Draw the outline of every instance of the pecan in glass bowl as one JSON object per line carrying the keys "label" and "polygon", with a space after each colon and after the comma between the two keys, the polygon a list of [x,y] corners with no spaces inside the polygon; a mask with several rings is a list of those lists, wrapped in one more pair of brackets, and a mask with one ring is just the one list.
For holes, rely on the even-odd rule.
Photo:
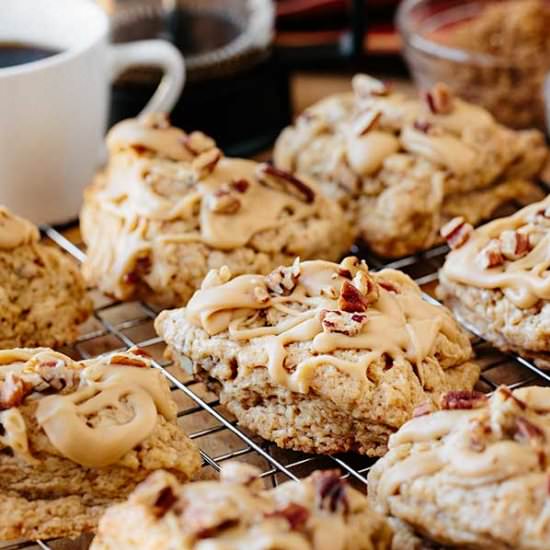
{"label": "pecan in glass bowl", "polygon": [[502,1],[480,0],[403,0],[398,11],[397,22],[403,43],[403,50],[416,84],[422,89],[429,89],[438,81],[445,82],[458,95],[469,101],[479,104],[491,111],[499,122],[514,128],[538,127],[546,129],[543,93],[544,81],[550,67],[550,4],[542,0],[506,0]]}

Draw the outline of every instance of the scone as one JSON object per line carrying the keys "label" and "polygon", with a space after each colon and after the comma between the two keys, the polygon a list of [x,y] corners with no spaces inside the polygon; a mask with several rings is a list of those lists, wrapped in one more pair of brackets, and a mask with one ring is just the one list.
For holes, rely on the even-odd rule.
{"label": "scone", "polygon": [[0,349],[21,346],[38,346],[59,347],[72,341],[77,337],[79,324],[86,320],[91,312],[92,304],[86,293],[85,285],[77,266],[58,249],[39,243],[39,231],[32,223],[15,215],[0,205],[0,309],[2,313],[0,317]]}
{"label": "scone", "polygon": [[391,549],[392,531],[381,516],[371,510],[366,497],[341,480],[337,471],[316,471],[310,477],[298,482],[290,481],[266,491],[257,468],[237,463],[228,463],[222,469],[220,481],[197,482],[180,486],[172,476],[164,472],[157,472],[139,486],[125,503],[110,508],[102,518],[91,550],[157,550],[161,549],[188,550],[240,549],[269,550],[387,550]]}
{"label": "scone", "polygon": [[279,264],[290,261],[296,256],[337,260],[351,247],[354,235],[339,206],[319,193],[314,186],[268,164],[259,164],[249,160],[225,158],[210,138],[196,132],[189,135],[170,125],[164,116],[154,115],[144,119],[124,121],[111,130],[107,140],[110,156],[108,166],[86,193],[81,218],[82,236],[89,250],[82,270],[88,282],[121,300],[140,298],[164,307],[184,305],[210,269],[228,265],[236,273],[252,272],[268,273]]}
{"label": "scone", "polygon": [[534,359],[543,367],[550,367],[550,271],[550,197],[543,201],[529,206],[509,217],[498,219],[474,230],[460,218],[452,221],[443,229],[453,249],[440,272],[440,284],[437,291],[439,297],[472,330],[504,351],[512,351]]}
{"label": "scone", "polygon": [[532,386],[512,391],[502,386],[490,398],[475,392],[453,392],[445,396],[442,402],[444,410],[413,419],[391,437],[388,454],[375,464],[369,474],[369,498],[378,512],[386,515],[397,530],[393,550],[414,550],[423,548],[421,538],[453,548],[476,550],[548,550],[550,542],[550,388]]}
{"label": "scone", "polygon": [[444,85],[436,85],[422,101],[392,91],[390,87],[365,75],[358,75],[353,80],[354,93],[332,96],[316,104],[299,117],[294,126],[285,129],[277,141],[274,156],[276,166],[314,179],[326,194],[339,200],[360,231],[363,239],[371,249],[382,256],[395,257],[426,249],[438,242],[438,231],[451,217],[462,216],[470,223],[477,224],[505,205],[523,205],[541,199],[543,194],[536,181],[548,156],[542,133],[535,130],[516,132],[499,125],[487,111],[452,96]]}
{"label": "scone", "polygon": [[138,349],[80,362],[46,348],[5,350],[0,352],[0,541],[61,537],[75,537],[96,527],[98,519],[108,505],[122,500],[153,471],[162,468],[167,470],[183,481],[189,479],[199,468],[201,463],[198,450],[176,423],[176,406],[171,397],[169,386],[161,372],[150,366],[150,361]]}
{"label": "scone", "polygon": [[437,403],[441,394],[454,389],[471,389],[478,378],[480,368],[471,362],[472,350],[468,337],[445,308],[424,301],[417,285],[402,272],[389,269],[370,274],[365,264],[350,256],[340,264],[323,261],[294,262],[290,267],[279,267],[267,276],[253,275],[232,276],[228,268],[211,271],[186,308],[162,312],[154,323],[158,332],[185,366],[191,361],[196,375],[208,382],[219,392],[221,402],[238,420],[241,425],[282,447],[307,452],[330,454],[349,451],[375,456],[384,454],[389,436],[411,417],[416,406],[427,401]]}

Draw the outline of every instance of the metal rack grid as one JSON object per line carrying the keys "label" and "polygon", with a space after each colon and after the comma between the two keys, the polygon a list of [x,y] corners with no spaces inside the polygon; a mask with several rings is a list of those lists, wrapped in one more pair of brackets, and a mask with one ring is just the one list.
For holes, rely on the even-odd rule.
{"label": "metal rack grid", "polygon": [[[163,358],[164,344],[154,331],[153,321],[158,311],[147,304],[139,302],[124,303],[112,300],[96,291],[90,291],[95,305],[94,317],[86,323],[78,340],[72,346],[60,350],[76,359],[88,358],[107,352],[124,350],[136,345],[148,351],[154,358],[154,365],[170,380],[173,396],[179,408],[179,423],[199,445],[204,467],[219,472],[222,463],[233,458],[260,466],[267,483],[274,485],[288,479],[299,479],[320,468],[339,468],[344,476],[356,487],[366,489],[368,471],[375,460],[351,454],[330,457],[310,455],[280,449],[238,427],[234,419],[223,408],[216,397],[200,382]],[[499,352],[481,339],[472,335],[476,357],[482,368],[482,374],[476,388],[489,394],[501,383],[513,388],[531,384],[550,385],[550,372],[541,371],[531,362],[520,357]],[[402,270],[412,277],[426,292],[426,298],[435,301],[430,295],[434,288],[438,271],[448,250],[446,246],[439,246],[428,251],[389,262],[374,256],[360,247],[352,251],[367,262],[372,270],[389,267]],[[44,225],[41,229],[44,236],[80,262],[85,258],[83,243],[71,241],[58,230]],[[89,536],[76,542],[56,541],[13,544],[6,549],[85,550],[89,541]]]}

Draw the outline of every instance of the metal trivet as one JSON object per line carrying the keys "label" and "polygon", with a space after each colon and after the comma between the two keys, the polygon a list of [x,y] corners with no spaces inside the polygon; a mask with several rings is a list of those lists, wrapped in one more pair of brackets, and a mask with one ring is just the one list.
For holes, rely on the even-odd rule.
{"label": "metal trivet", "polygon": [[[367,474],[375,459],[349,453],[330,457],[310,455],[281,449],[238,427],[235,420],[220,404],[218,399],[193,377],[163,358],[164,344],[154,331],[153,322],[159,310],[141,302],[122,303],[106,297],[97,291],[91,290],[95,306],[94,317],[84,325],[81,335],[73,345],[59,350],[76,359],[85,359],[107,352],[124,350],[136,345],[149,352],[154,357],[154,364],[170,381],[174,399],[179,406],[178,419],[180,424],[199,445],[204,468],[219,471],[223,462],[236,459],[258,466],[269,483],[274,486],[285,480],[304,478],[315,469],[339,468],[351,484],[366,491]],[[476,389],[489,394],[503,383],[512,389],[527,385],[550,385],[550,372],[543,372],[531,362],[518,356],[500,352],[478,337],[474,336],[473,344],[482,373]],[[429,294],[437,280],[437,273],[449,248],[443,245],[424,252],[389,262],[373,255],[362,248],[357,248],[352,252],[366,260],[371,269],[390,267],[407,272],[427,293],[426,298],[435,302]],[[41,226],[42,233],[80,263],[85,258],[84,245],[79,239],[72,241],[55,228],[48,226]],[[10,545],[5,549],[84,550],[90,540],[89,536],[75,542],[59,540],[33,543],[29,542]],[[78,235],[78,230],[68,232]]]}

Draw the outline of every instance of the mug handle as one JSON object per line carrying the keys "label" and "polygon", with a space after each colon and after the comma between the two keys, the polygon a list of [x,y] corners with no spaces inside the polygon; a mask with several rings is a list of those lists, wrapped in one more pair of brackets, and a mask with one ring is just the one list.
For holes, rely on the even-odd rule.
{"label": "mug handle", "polygon": [[111,63],[111,80],[113,80],[127,69],[133,66],[152,66],[161,68],[164,73],[161,81],[154,94],[139,115],[155,112],[170,112],[178,100],[183,89],[186,77],[185,63],[183,57],[177,48],[165,40],[144,40],[126,44],[110,45]]}

